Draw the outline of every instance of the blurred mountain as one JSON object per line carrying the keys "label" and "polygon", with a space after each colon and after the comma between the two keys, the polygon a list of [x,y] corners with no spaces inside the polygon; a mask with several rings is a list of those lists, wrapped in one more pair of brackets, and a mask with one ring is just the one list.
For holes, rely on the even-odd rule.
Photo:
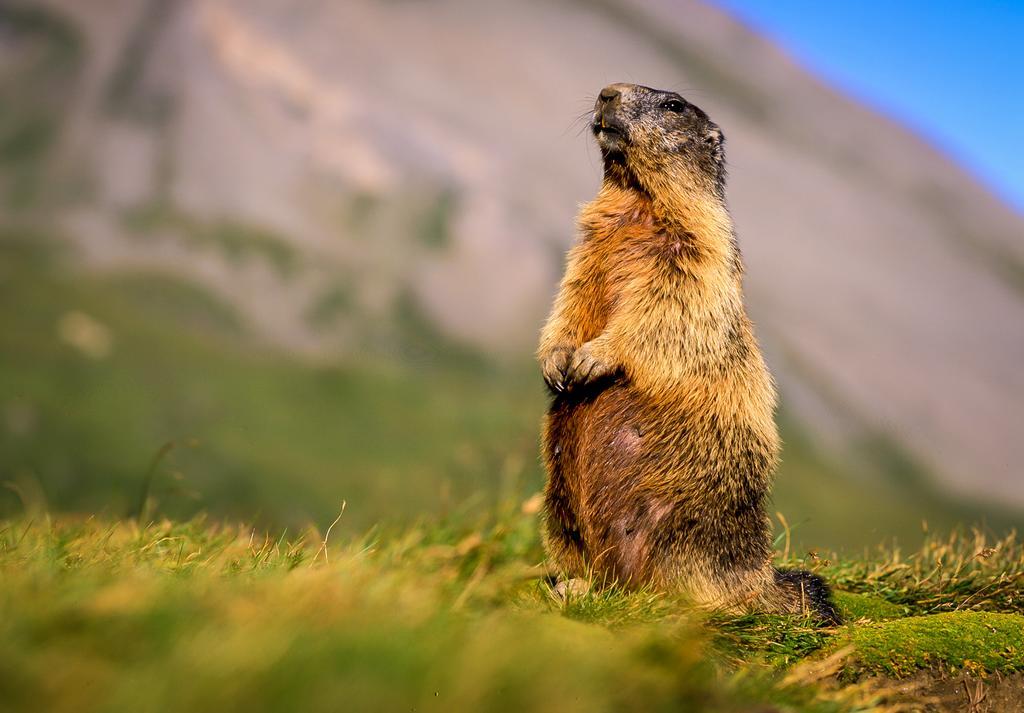
{"label": "blurred mountain", "polygon": [[[528,0],[511,5],[467,0],[292,0],[46,0],[8,15],[0,29],[7,165],[20,164],[19,179],[0,183],[9,214],[46,218],[74,243],[81,264],[95,271],[160,270],[191,281],[233,306],[263,342],[312,361],[365,358],[394,350],[413,323],[510,364],[528,359],[573,237],[574,212],[600,184],[600,161],[586,128],[586,113],[603,84],[624,80],[677,90],[712,114],[729,138],[730,202],[748,265],[747,296],[789,412],[823,446],[859,464],[863,479],[928,476],[958,495],[1024,505],[1024,221],[964,171],[912,133],[828,88],[767,41],[713,7],[686,0]],[[22,126],[44,126],[41,136],[17,134]]]}

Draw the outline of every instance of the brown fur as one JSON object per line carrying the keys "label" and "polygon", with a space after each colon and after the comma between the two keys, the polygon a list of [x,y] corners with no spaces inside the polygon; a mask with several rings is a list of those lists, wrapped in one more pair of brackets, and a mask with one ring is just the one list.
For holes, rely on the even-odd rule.
{"label": "brown fur", "polygon": [[[550,558],[568,577],[596,576],[600,581],[686,590],[697,602],[718,607],[800,612],[808,600],[799,578],[780,576],[771,565],[771,527],[764,508],[781,446],[774,420],[775,390],[744,309],[741,284],[742,264],[724,199],[721,131],[698,109],[686,103],[682,112],[662,108],[667,93],[629,85],[613,85],[614,101],[599,99],[594,126],[605,157],[605,177],[598,196],[582,209],[579,221],[581,239],[571,252],[554,308],[542,332],[539,355],[545,377],[556,393],[544,425],[543,449],[548,475],[546,490],[546,543]],[[622,135],[599,132],[602,119],[617,126]]]}

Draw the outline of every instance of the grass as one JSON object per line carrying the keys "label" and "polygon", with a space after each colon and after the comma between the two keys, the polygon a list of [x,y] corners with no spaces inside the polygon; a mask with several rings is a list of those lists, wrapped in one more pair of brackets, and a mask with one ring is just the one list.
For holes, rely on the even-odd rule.
{"label": "grass", "polygon": [[[995,550],[961,587],[949,588],[950,581],[905,579],[880,595],[841,595],[836,598],[851,624],[827,630],[799,617],[710,614],[695,610],[678,597],[652,592],[599,591],[561,601],[547,588],[534,508],[529,502],[355,537],[326,536],[310,527],[299,533],[268,535],[251,527],[197,519],[187,522],[38,517],[0,522],[0,710],[98,711],[489,710],[867,711],[901,702],[898,692],[874,678],[1019,671],[1024,620],[1016,603],[984,594],[1008,581],[1021,588],[1019,550],[1014,540],[985,545]],[[823,569],[825,575],[886,570],[898,554],[867,561],[839,561]],[[942,551],[968,562],[979,541],[960,535],[941,542]],[[933,598],[940,589],[959,610],[903,616]],[[908,559],[931,562],[936,545]]]}
{"label": "grass", "polygon": [[957,528],[946,537],[928,536],[919,550],[907,555],[899,547],[881,548],[861,558],[842,560],[832,565],[830,576],[839,588],[869,595],[906,607],[911,614],[927,614],[976,609],[1024,614],[1024,548],[1013,534],[994,539],[982,528],[969,529]]}

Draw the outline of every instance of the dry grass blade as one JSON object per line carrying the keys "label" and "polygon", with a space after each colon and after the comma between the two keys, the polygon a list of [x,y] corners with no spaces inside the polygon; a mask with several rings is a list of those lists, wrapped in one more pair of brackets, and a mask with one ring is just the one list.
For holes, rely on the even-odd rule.
{"label": "dry grass blade", "polygon": [[311,566],[315,563],[321,553],[324,555],[325,564],[329,564],[329,558],[327,550],[328,542],[331,532],[336,524],[340,521],[345,511],[347,505],[347,501],[342,501],[340,512],[333,522],[331,523],[326,532],[325,536],[319,549],[311,562]]}

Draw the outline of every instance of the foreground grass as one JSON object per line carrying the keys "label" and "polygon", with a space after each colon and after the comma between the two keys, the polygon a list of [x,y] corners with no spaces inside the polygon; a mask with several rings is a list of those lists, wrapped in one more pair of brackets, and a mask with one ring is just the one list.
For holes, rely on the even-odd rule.
{"label": "foreground grass", "polygon": [[837,596],[850,625],[830,630],[796,617],[708,615],[666,594],[608,591],[558,601],[547,587],[532,507],[459,523],[441,521],[342,543],[327,541],[314,531],[273,539],[247,528],[195,521],[184,523],[49,519],[8,521],[0,529],[0,710],[94,711],[575,710],[839,711],[872,710],[894,696],[875,676],[1011,673],[1023,668],[1020,590],[1024,575],[1020,546],[1011,538],[994,544],[963,536],[932,543],[912,558],[880,553],[875,560],[816,565],[828,578],[861,591]]}

